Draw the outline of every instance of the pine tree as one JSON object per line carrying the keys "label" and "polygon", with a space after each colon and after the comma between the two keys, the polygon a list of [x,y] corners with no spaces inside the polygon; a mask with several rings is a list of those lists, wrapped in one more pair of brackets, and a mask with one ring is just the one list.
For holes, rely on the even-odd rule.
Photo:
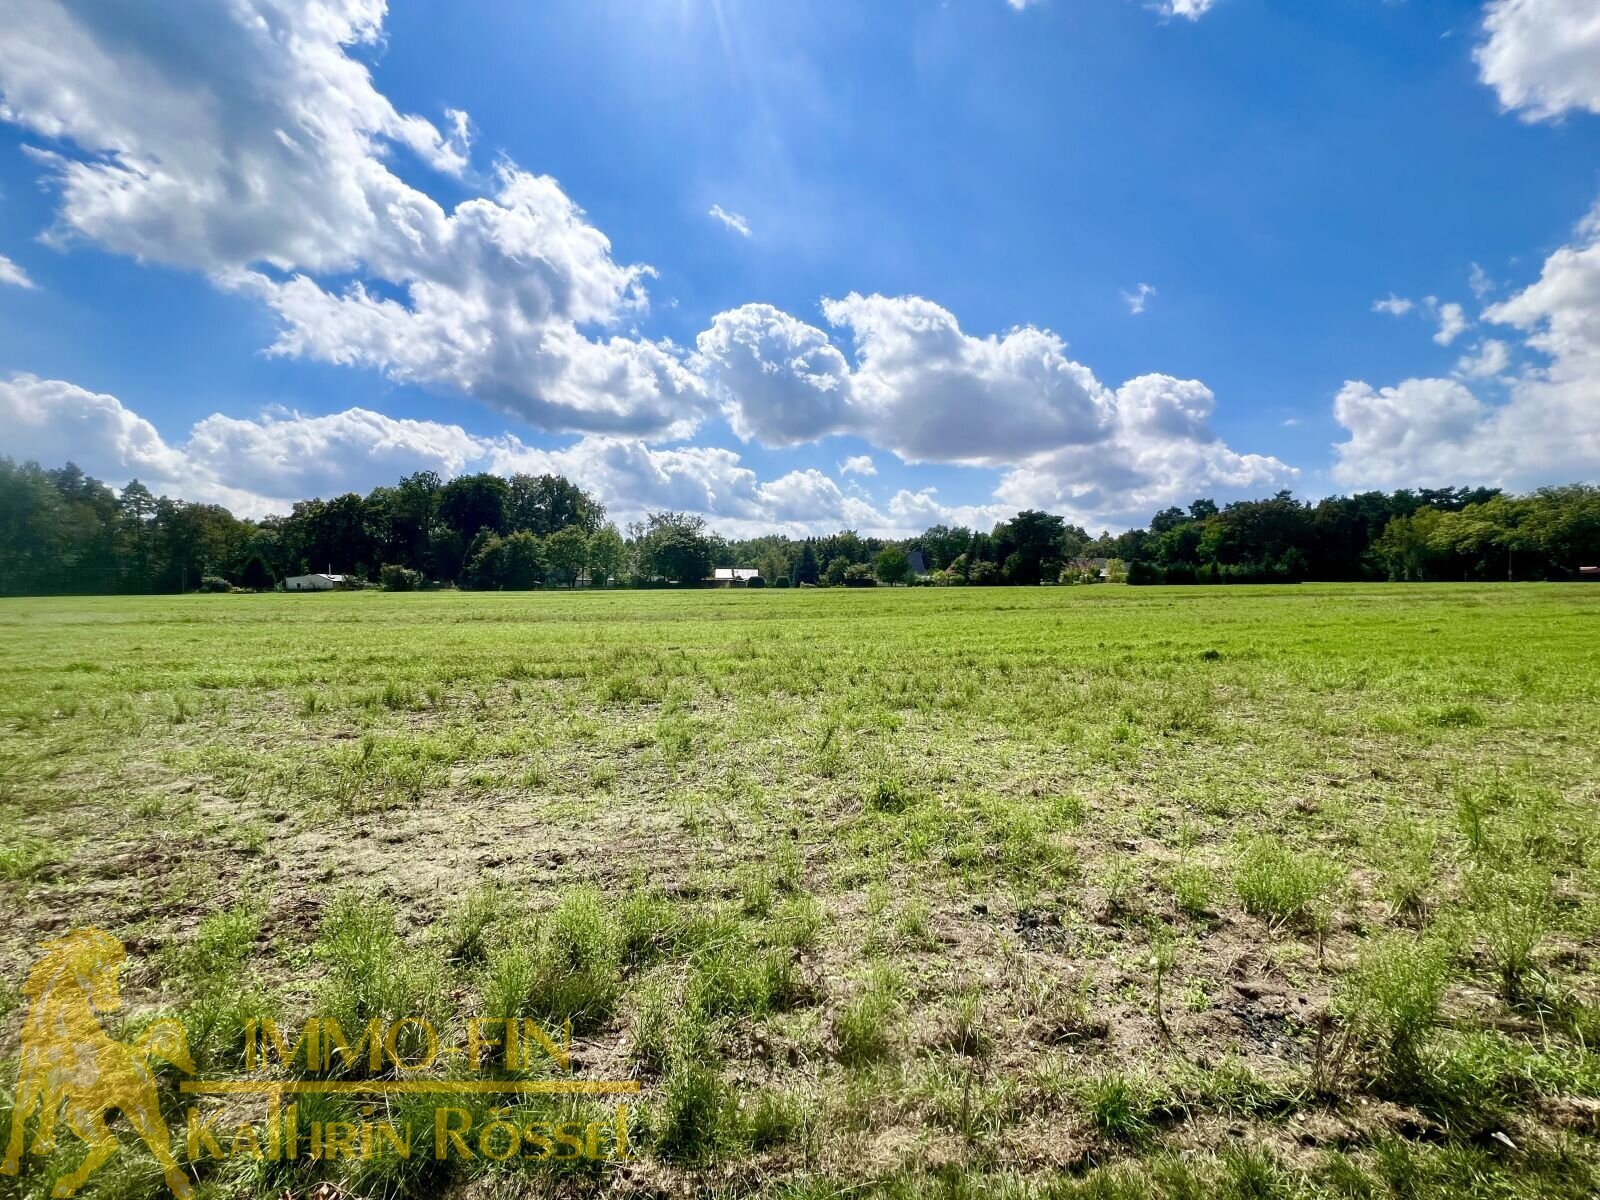
{"label": "pine tree", "polygon": [[821,578],[813,543],[811,539],[806,540],[802,553],[794,568],[793,581],[796,586],[805,585],[816,586]]}

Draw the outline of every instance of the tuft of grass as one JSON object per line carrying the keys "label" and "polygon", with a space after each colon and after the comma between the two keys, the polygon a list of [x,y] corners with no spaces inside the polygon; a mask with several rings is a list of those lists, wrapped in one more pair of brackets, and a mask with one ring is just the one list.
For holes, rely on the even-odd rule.
{"label": "tuft of grass", "polygon": [[666,954],[670,947],[677,928],[676,913],[670,900],[656,892],[634,891],[625,898],[617,910],[619,953],[625,971],[638,971],[654,963]]}
{"label": "tuft of grass", "polygon": [[1475,728],[1486,724],[1486,717],[1480,708],[1469,704],[1457,704],[1427,711],[1423,717],[1425,724],[1440,728]]}
{"label": "tuft of grass", "polygon": [[1394,1083],[1406,1086],[1414,1083],[1420,1068],[1422,1050],[1438,1019],[1440,1005],[1449,980],[1450,948],[1442,938],[1394,932],[1363,945],[1356,967],[1342,980],[1335,1006],[1356,1031],[1376,1047],[1380,1073]]}
{"label": "tuft of grass", "polygon": [[1179,910],[1191,919],[1198,919],[1214,914],[1218,886],[1215,872],[1201,864],[1186,862],[1173,867],[1166,875],[1166,886]]}
{"label": "tuft of grass", "polygon": [[790,951],[780,946],[758,951],[740,941],[719,946],[696,956],[693,974],[686,988],[685,1004],[688,1009],[705,1017],[736,1016],[759,1016],[793,1007],[805,993],[802,982]]}
{"label": "tuft of grass", "polygon": [[848,1066],[860,1066],[891,1057],[894,1047],[892,1020],[900,1012],[903,983],[898,972],[891,967],[881,966],[873,971],[864,985],[834,1016],[833,1027],[839,1060]]}
{"label": "tuft of grass", "polygon": [[1385,822],[1379,831],[1375,846],[1375,864],[1379,873],[1380,891],[1396,915],[1416,920],[1426,911],[1428,898],[1433,882],[1437,832],[1430,823],[1407,817],[1395,817]]}
{"label": "tuft of grass", "polygon": [[774,943],[801,952],[814,949],[825,920],[822,908],[814,896],[802,893],[787,897],[774,909],[769,926]]}
{"label": "tuft of grass", "polygon": [[611,1019],[621,994],[622,938],[604,899],[595,888],[579,888],[565,894],[534,932],[507,939],[488,955],[480,984],[489,1017],[532,1017],[556,1025],[570,1022],[574,1033],[587,1033]]}
{"label": "tuft of grass", "polygon": [[506,921],[511,910],[511,897],[505,888],[491,882],[479,885],[468,892],[445,925],[444,942],[446,955],[459,964],[469,966],[482,963],[488,955],[492,942],[491,934],[495,926]]}
{"label": "tuft of grass", "polygon": [[[392,1021],[402,1017],[437,1018],[442,1012],[444,987],[437,960],[423,952],[408,949],[396,930],[396,913],[391,905],[355,895],[344,895],[330,904],[314,954],[324,964],[324,976],[318,993],[321,1013],[338,1021],[341,1030],[359,1031],[372,1019]],[[398,1043],[399,1055],[412,1060],[421,1049],[422,1029],[408,1025]],[[337,1073],[364,1074],[367,1060],[357,1055],[346,1061],[337,1057],[323,1065]]]}
{"label": "tuft of grass", "polygon": [[1154,1118],[1162,1095],[1149,1078],[1138,1074],[1108,1071],[1083,1077],[1075,1088],[1077,1100],[1096,1129],[1108,1138],[1127,1143],[1141,1142],[1155,1131]]}
{"label": "tuft of grass", "polygon": [[60,861],[60,855],[57,849],[41,839],[30,837],[15,838],[0,846],[0,879],[17,882],[29,881],[41,877],[51,866]]}
{"label": "tuft of grass", "polygon": [[737,1095],[715,1070],[698,1062],[682,1060],[676,1062],[662,1083],[658,1118],[652,1131],[655,1150],[669,1162],[696,1164],[712,1161],[723,1151],[738,1148],[744,1133]]}
{"label": "tuft of grass", "polygon": [[1247,912],[1263,918],[1275,926],[1291,926],[1313,932],[1323,933],[1330,923],[1335,893],[1346,877],[1343,869],[1327,857],[1315,852],[1296,852],[1274,837],[1263,836],[1250,839],[1237,858],[1234,880],[1236,890]]}
{"label": "tuft of grass", "polygon": [[903,813],[915,803],[918,797],[909,784],[897,773],[885,770],[876,775],[866,787],[863,797],[864,807],[873,812],[891,814]]}
{"label": "tuft of grass", "polygon": [[794,1143],[804,1137],[807,1125],[807,1106],[802,1098],[790,1092],[764,1088],[747,1107],[744,1132],[751,1150],[759,1152]]}
{"label": "tuft of grass", "polygon": [[1537,862],[1525,862],[1502,867],[1478,866],[1468,874],[1467,890],[1472,910],[1472,920],[1496,972],[1502,997],[1512,1004],[1527,998],[1531,976],[1535,973],[1537,950],[1556,918],[1553,878],[1548,868]]}

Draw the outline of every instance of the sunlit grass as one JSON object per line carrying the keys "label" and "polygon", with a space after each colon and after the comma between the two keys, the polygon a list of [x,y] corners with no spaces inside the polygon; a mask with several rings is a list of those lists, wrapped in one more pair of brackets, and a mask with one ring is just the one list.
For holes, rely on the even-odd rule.
{"label": "sunlit grass", "polygon": [[[38,943],[72,926],[100,925],[130,945],[127,1020],[181,1014],[202,1071],[237,1071],[244,1015],[432,1016],[459,1035],[470,1018],[531,1019],[559,1039],[570,1021],[575,1071],[642,1080],[630,1171],[375,1163],[200,1171],[217,1195],[298,1196],[324,1178],[357,1195],[650,1194],[1134,1196],[1593,1195],[1600,1077],[1600,847],[1594,749],[1600,742],[1600,588],[1443,587],[1092,588],[576,594],[330,594],[4,601],[0,618],[0,962],[0,1073],[12,1077],[25,971]],[[165,1185],[129,1168],[116,1194],[154,1198]],[[0,1197],[39,1193],[37,1163]]]}

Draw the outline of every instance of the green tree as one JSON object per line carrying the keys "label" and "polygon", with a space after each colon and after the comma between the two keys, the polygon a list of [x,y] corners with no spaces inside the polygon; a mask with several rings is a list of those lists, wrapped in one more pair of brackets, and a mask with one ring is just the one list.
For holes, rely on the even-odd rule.
{"label": "green tree", "polygon": [[804,544],[801,555],[794,567],[792,579],[796,585],[817,585],[821,579],[815,550],[812,542],[809,538]]}
{"label": "green tree", "polygon": [[569,525],[549,535],[543,543],[550,576],[553,581],[575,586],[579,574],[583,571],[588,562],[589,539],[580,526]]}
{"label": "green tree", "polygon": [[550,474],[539,475],[514,474],[507,483],[506,520],[508,530],[530,530],[543,538],[569,527],[576,527],[586,534],[598,530],[604,519],[604,507],[585,491],[563,476]]}
{"label": "green tree", "polygon": [[478,589],[530,590],[541,585],[547,575],[548,567],[541,539],[527,531],[518,531],[503,537],[491,534],[485,536],[471,556],[467,570],[468,586]]}
{"label": "green tree", "polygon": [[626,557],[626,547],[620,535],[613,525],[605,525],[593,533],[589,540],[588,561],[592,583],[605,586],[614,578],[621,577],[624,573]]}
{"label": "green tree", "polygon": [[844,584],[847,571],[851,565],[847,558],[841,555],[834,558],[829,563],[823,577],[823,581],[830,587],[838,587]]}
{"label": "green tree", "polygon": [[697,587],[709,576],[711,568],[712,544],[705,531],[705,521],[702,517],[669,511],[650,513],[637,541],[641,572],[649,578]]}
{"label": "green tree", "polygon": [[137,591],[148,587],[152,573],[151,550],[151,525],[158,503],[148,488],[136,478],[123,488],[118,500],[121,527],[128,550],[125,569],[136,581]]}
{"label": "green tree", "polygon": [[773,582],[780,578],[787,578],[790,570],[788,559],[778,549],[769,549],[755,559],[755,565],[764,581]]}
{"label": "green tree", "polygon": [[1061,517],[1035,510],[1020,511],[1011,521],[997,526],[993,534],[996,561],[1005,563],[1005,582],[1034,586],[1045,578],[1054,578],[1059,575],[1067,526]]}
{"label": "green tree", "polygon": [[905,551],[897,547],[886,547],[877,556],[875,565],[877,579],[884,584],[891,586],[905,582],[910,573],[909,559]]}
{"label": "green tree", "polygon": [[1374,545],[1374,551],[1387,569],[1393,581],[1419,581],[1434,578],[1440,556],[1431,539],[1443,516],[1437,509],[1423,508],[1412,514],[1392,518]]}
{"label": "green tree", "polygon": [[959,556],[967,552],[972,542],[972,531],[966,528],[938,525],[929,528],[914,541],[915,547],[923,551],[928,567],[933,570],[941,570],[949,568]]}
{"label": "green tree", "polygon": [[266,590],[272,588],[275,581],[270,569],[259,555],[252,555],[247,561],[243,569],[237,577],[238,586],[259,590]]}
{"label": "green tree", "polygon": [[443,486],[439,493],[437,512],[438,518],[445,528],[456,533],[466,545],[483,529],[498,535],[506,531],[506,511],[510,488],[505,479],[489,472],[458,477]]}

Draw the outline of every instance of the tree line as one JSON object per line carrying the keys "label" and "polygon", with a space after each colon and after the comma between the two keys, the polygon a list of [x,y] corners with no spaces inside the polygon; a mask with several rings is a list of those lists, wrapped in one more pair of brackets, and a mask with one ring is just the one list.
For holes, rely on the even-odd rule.
{"label": "tree line", "polygon": [[1146,527],[1097,537],[1057,515],[1026,510],[986,531],[938,525],[906,540],[879,539],[850,530],[802,540],[778,534],[730,541],[696,515],[661,511],[619,529],[596,498],[561,475],[465,475],[447,481],[423,471],[367,493],[299,501],[288,514],[256,521],[237,518],[223,506],[158,497],[136,480],[117,491],[71,464],[52,469],[0,457],[0,594],[130,593],[272,588],[289,576],[327,570],[395,590],[435,586],[493,589],[594,586],[698,586],[719,566],[756,567],[765,586],[1006,585],[1098,581],[1106,574],[1133,584],[1396,580],[1562,579],[1600,561],[1600,488],[1575,484],[1513,497],[1496,489],[1447,488],[1370,492],[1303,503],[1288,492],[1220,506],[1207,498],[1157,513]]}

